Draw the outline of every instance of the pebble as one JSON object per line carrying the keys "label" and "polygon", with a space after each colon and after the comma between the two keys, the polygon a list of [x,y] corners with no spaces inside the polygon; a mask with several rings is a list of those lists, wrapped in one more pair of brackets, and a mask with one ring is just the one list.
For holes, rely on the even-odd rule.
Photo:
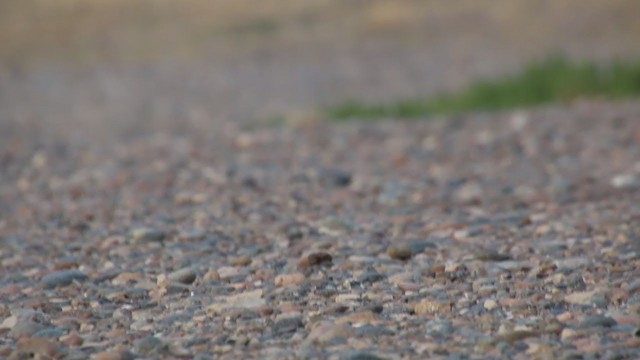
{"label": "pebble", "polygon": [[207,311],[218,314],[226,310],[235,308],[242,309],[256,309],[266,305],[266,301],[263,297],[263,290],[260,289],[255,290],[233,295],[223,298],[221,302],[212,304],[207,307]]}
{"label": "pebble", "polygon": [[156,357],[169,354],[169,346],[160,339],[156,337],[152,336],[148,336],[134,341],[133,351],[137,354],[146,357]]}
{"label": "pebble", "polygon": [[299,316],[289,316],[282,318],[276,319],[272,327],[272,331],[277,335],[280,335],[288,333],[294,332],[298,329],[304,327],[303,319]]}
{"label": "pebble", "polygon": [[486,310],[490,311],[498,307],[498,302],[492,299],[488,299],[484,302],[483,306]]}
{"label": "pebble", "polygon": [[614,327],[617,323],[612,317],[600,315],[595,315],[593,316],[588,316],[584,318],[580,324],[580,328],[601,327]]}
{"label": "pebble", "polygon": [[197,274],[192,267],[188,267],[181,269],[177,270],[167,275],[167,277],[169,280],[178,282],[184,284],[191,284],[197,279]]}
{"label": "pebble", "polygon": [[298,286],[305,282],[305,275],[301,273],[293,273],[291,274],[282,274],[275,277],[274,281],[275,285],[281,287],[294,286]]}
{"label": "pebble", "polygon": [[445,336],[449,335],[454,332],[454,328],[453,323],[449,320],[435,320],[429,321],[426,325],[426,331],[427,335],[434,336]]}
{"label": "pebble", "polygon": [[382,360],[386,359],[375,354],[367,352],[353,352],[351,353],[350,353],[345,356],[341,357],[342,360]]}
{"label": "pebble", "polygon": [[131,238],[137,242],[159,242],[163,241],[166,237],[167,233],[161,230],[152,228],[144,227],[140,227],[142,228],[137,228],[132,230],[130,234]]}
{"label": "pebble", "polygon": [[44,288],[53,288],[67,286],[71,284],[75,281],[82,282],[88,280],[88,276],[84,273],[80,271],[76,270],[66,270],[52,273],[45,276],[41,279],[41,283]]}
{"label": "pebble", "polygon": [[128,350],[108,350],[96,353],[91,356],[91,360],[132,360],[136,359],[136,356]]}
{"label": "pebble", "polygon": [[323,186],[338,187],[346,187],[350,185],[352,180],[352,175],[348,172],[344,170],[336,168],[327,168],[319,171],[318,175],[318,179]]}
{"label": "pebble", "polygon": [[567,295],[564,299],[567,303],[581,305],[589,305],[592,301],[595,296],[599,294],[599,292],[594,290],[595,291],[575,292]]}
{"label": "pebble", "polygon": [[387,253],[392,259],[395,259],[405,261],[410,259],[413,255],[413,251],[408,247],[404,247],[392,246],[388,248]]}
{"label": "pebble", "polygon": [[429,299],[424,299],[414,306],[414,310],[416,314],[420,315],[425,314],[434,314],[436,313],[441,314],[449,312],[452,310],[452,304]]}
{"label": "pebble", "polygon": [[61,354],[61,346],[55,342],[43,338],[35,337],[30,338],[26,337],[20,339],[17,343],[16,347],[19,354],[26,355],[26,358],[42,358],[46,359],[53,358],[58,358]]}
{"label": "pebble", "polygon": [[321,251],[315,251],[302,256],[298,264],[298,265],[301,270],[305,271],[317,266],[331,266],[333,257],[329,253]]}
{"label": "pebble", "polygon": [[333,340],[338,338],[346,340],[354,335],[352,327],[347,324],[338,324],[328,321],[322,321],[314,327],[306,338],[305,341],[306,347],[315,344],[323,344],[331,342]]}
{"label": "pebble", "polygon": [[495,251],[487,250],[481,250],[483,251],[478,251],[476,254],[476,259],[482,261],[492,261],[499,262],[504,261],[511,260],[511,256],[508,254],[503,254]]}

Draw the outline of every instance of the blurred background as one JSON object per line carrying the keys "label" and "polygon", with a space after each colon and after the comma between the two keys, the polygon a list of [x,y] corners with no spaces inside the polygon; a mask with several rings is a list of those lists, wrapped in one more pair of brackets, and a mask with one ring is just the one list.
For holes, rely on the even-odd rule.
{"label": "blurred background", "polygon": [[384,105],[405,99],[418,99],[463,90],[478,79],[494,79],[517,72],[537,60],[559,53],[575,60],[601,64],[622,59],[640,59],[640,0],[448,0],[77,0],[0,0],[0,130],[6,136],[19,136],[41,141],[62,137],[91,142],[161,130],[181,133],[192,128],[216,131],[216,125],[231,121],[248,126],[323,116],[323,109],[348,101]]}

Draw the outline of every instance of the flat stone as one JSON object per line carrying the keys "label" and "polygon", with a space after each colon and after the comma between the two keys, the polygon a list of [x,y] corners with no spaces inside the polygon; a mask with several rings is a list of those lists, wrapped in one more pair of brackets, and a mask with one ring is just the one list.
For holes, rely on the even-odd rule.
{"label": "flat stone", "polygon": [[272,330],[274,334],[279,335],[295,332],[298,329],[304,327],[304,324],[302,320],[302,317],[298,316],[290,316],[282,318],[276,320],[272,326]]}
{"label": "flat stone", "polygon": [[152,336],[148,336],[141,339],[134,341],[134,350],[136,354],[143,356],[158,356],[170,353],[169,352],[169,346],[160,339],[156,337]]}
{"label": "flat stone", "polygon": [[322,251],[313,251],[303,256],[300,260],[298,265],[301,270],[305,271],[317,266],[330,266],[332,263],[332,257],[329,253]]}
{"label": "flat stone", "polygon": [[387,251],[387,254],[393,259],[405,261],[410,259],[413,255],[413,252],[410,247],[396,246],[390,246]]}
{"label": "flat stone", "polygon": [[43,338],[35,337],[30,338],[22,338],[18,341],[16,346],[17,350],[20,354],[24,354],[28,356],[28,358],[57,358],[60,354],[61,347],[58,343]]}
{"label": "flat stone", "polygon": [[274,282],[275,285],[281,287],[294,286],[298,286],[305,282],[306,278],[304,274],[300,273],[294,273],[290,274],[282,274],[275,277]]}
{"label": "flat stone", "polygon": [[338,324],[328,321],[322,321],[313,328],[305,340],[305,344],[308,346],[314,344],[322,344],[330,342],[335,339],[339,338],[345,341],[353,336],[354,334],[351,326],[347,324]]}
{"label": "flat stone", "polygon": [[595,291],[576,292],[566,295],[564,299],[567,303],[581,305],[589,305],[594,297],[600,293],[598,291],[594,290]]}
{"label": "flat stone", "polygon": [[584,318],[580,324],[580,328],[601,327],[607,327],[607,328],[615,326],[617,324],[616,320],[611,317],[607,316],[599,315],[593,316],[588,316]]}
{"label": "flat stone", "polygon": [[160,242],[164,240],[167,235],[164,231],[157,229],[146,227],[142,227],[134,229],[129,233],[133,241],[140,242]]}
{"label": "flat stone", "polygon": [[184,284],[191,284],[197,279],[197,274],[192,267],[188,267],[181,269],[177,270],[167,275],[167,277],[169,280],[178,282]]}
{"label": "flat stone", "polygon": [[71,284],[75,281],[82,282],[87,280],[88,276],[84,273],[80,271],[76,270],[65,270],[67,271],[62,271],[51,273],[45,276],[41,279],[41,283],[43,287],[48,288],[53,288],[67,286]]}
{"label": "flat stone", "polygon": [[243,309],[257,309],[265,305],[266,305],[266,300],[262,297],[263,293],[263,289],[259,289],[250,291],[226,297],[223,298],[221,302],[212,304],[207,307],[207,311],[215,313],[220,313],[225,310],[234,308]]}

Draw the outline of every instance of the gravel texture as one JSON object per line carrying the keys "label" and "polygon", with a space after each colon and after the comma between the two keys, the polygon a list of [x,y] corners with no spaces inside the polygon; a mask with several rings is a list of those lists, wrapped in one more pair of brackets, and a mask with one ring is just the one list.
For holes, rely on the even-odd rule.
{"label": "gravel texture", "polygon": [[469,115],[446,120],[399,123],[304,124],[297,126],[243,130],[229,123],[204,131],[169,135],[154,133],[98,151],[88,141],[53,141],[44,146],[6,138],[0,152],[0,357],[14,359],[254,358],[259,359],[314,358],[361,359],[447,358],[633,359],[640,350],[640,104],[579,103],[570,107],[491,115]]}

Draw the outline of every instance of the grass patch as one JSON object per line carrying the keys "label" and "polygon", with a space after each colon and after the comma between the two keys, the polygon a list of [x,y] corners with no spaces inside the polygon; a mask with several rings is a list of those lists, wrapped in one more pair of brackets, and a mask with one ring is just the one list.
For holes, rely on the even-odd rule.
{"label": "grass patch", "polygon": [[460,93],[442,94],[429,99],[404,100],[393,104],[373,105],[355,101],[349,101],[326,109],[327,114],[331,119],[342,120],[355,118],[366,119],[389,118],[413,118],[473,111],[493,111],[535,106],[552,103],[563,103],[580,98],[596,98],[617,99],[640,96],[640,62],[614,62],[605,67],[587,62],[573,62],[562,56],[554,56],[545,60],[533,63],[518,73],[493,80],[478,80]]}

